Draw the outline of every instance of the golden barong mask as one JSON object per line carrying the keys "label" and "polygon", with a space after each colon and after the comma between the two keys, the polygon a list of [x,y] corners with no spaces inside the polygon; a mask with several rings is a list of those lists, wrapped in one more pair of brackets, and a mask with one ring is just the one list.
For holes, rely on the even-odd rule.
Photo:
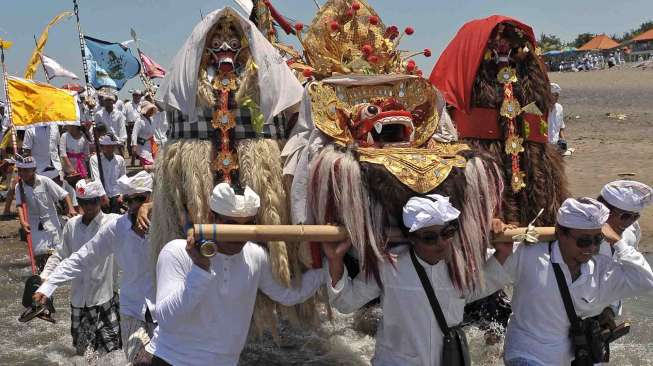
{"label": "golden barong mask", "polygon": [[453,167],[465,167],[465,159],[457,154],[468,147],[462,144],[437,145],[436,147],[424,147],[436,130],[439,122],[439,115],[437,111],[437,91],[426,79],[409,76],[376,84],[361,83],[356,85],[348,85],[333,83],[328,80],[310,84],[309,89],[312,105],[312,119],[318,129],[333,139],[336,144],[352,148],[357,152],[360,162],[382,165],[401,182],[416,192],[423,193],[431,191],[444,181]]}

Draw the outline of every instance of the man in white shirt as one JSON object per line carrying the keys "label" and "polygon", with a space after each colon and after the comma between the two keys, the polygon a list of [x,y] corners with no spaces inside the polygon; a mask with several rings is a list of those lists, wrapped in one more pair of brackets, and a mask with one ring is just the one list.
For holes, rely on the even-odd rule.
{"label": "man in white shirt", "polygon": [[[153,365],[197,365],[236,366],[245,343],[252,317],[257,291],[260,290],[274,300],[288,306],[302,302],[312,296],[325,279],[324,270],[310,270],[303,274],[300,288],[287,288],[273,278],[268,255],[263,248],[252,242],[216,242],[217,252],[212,258],[202,256],[194,240],[190,238],[174,240],[168,243],[159,254],[157,266],[157,297],[156,318],[159,323],[152,340],[145,349],[149,354],[143,354],[143,358],[150,358]],[[242,195],[237,195],[227,183],[221,183],[215,187],[210,198],[211,215],[217,224],[253,224],[260,204],[259,196],[247,187]]]}
{"label": "man in white shirt", "polygon": [[155,294],[154,275],[150,269],[150,248],[149,235],[135,231],[134,227],[136,214],[141,205],[149,200],[152,189],[152,177],[146,172],[142,171],[132,177],[123,176],[118,181],[118,186],[130,208],[128,212],[103,226],[94,237],[77,251],[61,262],[36,292],[34,296],[35,300],[45,304],[59,285],[79,277],[101,264],[112,254],[122,272],[120,279],[120,322],[122,346],[128,361],[132,362],[135,357],[148,342],[156,324],[153,319]]}
{"label": "man in white shirt", "polygon": [[[127,132],[128,136],[131,137],[134,125],[138,119],[140,115],[141,111],[141,107],[143,92],[137,89],[135,90],[129,90],[132,95],[132,100],[126,103],[124,107],[124,113],[126,118]],[[131,156],[131,165],[134,165],[135,161],[135,157],[134,154],[130,154]]]}
{"label": "man in white shirt", "polygon": [[[42,174],[46,170],[50,170],[54,169],[58,172],[62,172],[62,167],[59,155],[59,146],[60,136],[58,126],[47,125],[45,126],[35,126],[27,128],[24,135],[22,147],[25,156],[32,156],[37,164],[37,170],[38,174]],[[59,179],[54,179],[57,184],[61,183]]]}
{"label": "man in white shirt", "polygon": [[561,87],[555,83],[551,83],[551,91],[554,97],[555,104],[549,112],[548,117],[548,135],[549,143],[560,146],[564,145],[563,153],[566,149],[566,145],[564,129],[565,129],[563,106],[558,102],[561,91]]}
{"label": "man in white shirt", "polygon": [[154,138],[154,131],[153,118],[158,111],[157,107],[152,102],[144,101],[141,106],[141,113],[135,123],[132,131],[131,140],[132,156],[136,156],[139,158],[140,162],[143,167],[149,166],[151,168],[154,162],[158,148],[158,146]]}
{"label": "man in white shirt", "polygon": [[[83,355],[88,347],[101,352],[107,353],[120,348],[119,304],[117,294],[114,294],[114,260],[113,255],[109,255],[103,261],[99,261],[95,266],[90,266],[83,271],[78,278],[72,280],[70,297],[71,315],[71,333],[73,345],[78,355]],[[106,199],[105,192],[100,181],[87,181],[83,179],[77,182],[75,190],[78,202],[83,210],[83,214],[70,219],[63,228],[63,244],[47,261],[44,271],[40,275],[44,283],[60,262],[66,259],[94,237],[100,228],[117,219],[119,215],[101,213],[101,199]]]}
{"label": "man in white shirt", "polygon": [[[102,135],[99,139],[99,143],[101,150],[101,160],[105,191],[109,199],[108,213],[119,213],[123,203],[120,195],[120,191],[117,183],[119,178],[126,175],[126,168],[124,158],[114,153],[115,147],[120,143],[113,139],[111,135]],[[100,181],[100,175],[98,163],[98,153],[91,156],[90,160],[91,176],[94,180]]]}
{"label": "man in white shirt", "polygon": [[[22,181],[22,191],[19,183],[15,185],[16,197],[16,204],[22,229],[31,235],[34,256],[39,272],[42,271],[48,258],[61,244],[62,227],[56,208],[56,203],[65,199],[68,217],[74,217],[75,213],[72,202],[68,193],[49,178],[36,174],[36,163],[32,157],[17,158],[16,165],[19,177]],[[26,202],[28,212],[24,212],[22,202]]]}
{"label": "man in white shirt", "polygon": [[[393,250],[394,261],[380,263],[380,283],[361,272],[355,279],[349,278],[343,263],[343,257],[352,245],[348,242],[335,245],[322,244],[328,260],[330,279],[328,287],[330,304],[342,313],[352,313],[370,301],[380,296],[383,317],[378,327],[375,354],[371,363],[376,366],[400,365],[405,366],[443,366],[443,352],[444,334],[426,294],[426,286],[431,286],[449,328],[459,327],[462,322],[465,304],[493,293],[510,281],[501,264],[512,252],[512,243],[498,244],[494,256],[489,258],[483,268],[485,283],[476,290],[461,291],[454,286],[450,278],[447,264],[451,254],[452,237],[458,232],[458,217],[460,212],[450,204],[448,197],[434,194],[423,197],[412,197],[403,208],[403,223],[410,245],[398,247]],[[416,266],[422,266],[430,283],[422,284]]]}
{"label": "man in white shirt", "polygon": [[108,132],[114,135],[120,144],[122,146],[127,139],[126,119],[124,114],[114,107],[117,99],[115,95],[111,94],[106,94],[102,96],[103,108],[95,113],[95,120],[96,124],[104,124],[106,127]]}
{"label": "man in white shirt", "polygon": [[[627,180],[619,180],[608,183],[603,187],[597,200],[602,203],[611,211],[607,221],[610,226],[618,236],[615,240],[619,240],[636,249],[638,249],[639,242],[641,238],[641,229],[638,221],[641,211],[653,202],[653,189],[647,185],[639,182]],[[607,241],[601,244],[600,253],[610,257],[614,256],[612,248]],[[622,310],[621,301],[618,301],[610,306],[613,312],[612,317],[615,315],[621,315]]]}
{"label": "man in white shirt", "polygon": [[[567,365],[575,358],[575,350],[583,349],[572,342],[570,321],[563,300],[561,289],[563,285],[567,287],[576,317],[583,319],[596,316],[612,303],[621,299],[645,293],[653,289],[653,273],[645,258],[634,248],[621,241],[610,240],[615,234],[609,225],[605,225],[610,211],[601,203],[591,198],[569,199],[563,202],[558,212],[556,230],[557,240],[549,243],[540,243],[533,245],[520,245],[514,254],[503,265],[514,280],[512,304],[513,313],[508,323],[504,352],[504,358],[507,366],[520,365],[524,366]],[[614,258],[598,254],[598,248],[605,237],[609,240],[615,252]],[[566,282],[559,287],[556,278],[554,265],[559,267]]]}

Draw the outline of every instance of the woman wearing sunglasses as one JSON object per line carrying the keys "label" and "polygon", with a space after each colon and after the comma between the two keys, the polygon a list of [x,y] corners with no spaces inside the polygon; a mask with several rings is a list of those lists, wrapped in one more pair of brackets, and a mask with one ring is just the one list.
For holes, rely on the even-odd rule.
{"label": "woman wearing sunglasses", "polygon": [[[463,292],[454,287],[449,275],[447,263],[451,259],[453,237],[458,233],[458,217],[460,212],[450,204],[448,197],[434,194],[423,197],[413,197],[404,205],[402,221],[409,244],[392,249],[392,259],[380,264],[380,279],[369,278],[362,272],[353,279],[349,277],[343,262],[344,255],[351,249],[351,242],[322,245],[327,258],[330,277],[327,286],[331,305],[343,313],[352,313],[373,299],[380,297],[383,314],[383,318],[378,327],[373,365],[448,365],[453,364],[444,358],[445,333],[457,330],[462,321],[465,304],[488,295],[503,287],[508,279],[501,265],[512,252],[512,243],[497,245],[495,255],[484,266],[485,282],[483,287],[470,292]],[[444,331],[439,318],[447,323]],[[432,303],[429,297],[436,302],[440,309]],[[464,334],[457,334],[464,339]]]}
{"label": "woman wearing sunglasses", "polygon": [[[520,245],[513,255],[509,257],[504,266],[513,279],[514,288],[512,302],[513,313],[509,319],[504,350],[505,365],[513,366],[569,365],[574,358],[579,359],[578,351],[584,344],[571,341],[571,313],[575,324],[600,314],[605,307],[618,300],[639,295],[653,290],[653,273],[644,256],[634,248],[620,241],[610,242],[614,252],[614,258],[598,254],[599,247],[604,240],[604,232],[611,237],[616,235],[607,223],[610,212],[606,206],[591,198],[569,199],[565,200],[557,213],[556,240],[549,243],[544,242],[533,245]],[[565,287],[569,295],[573,308],[563,301]]]}

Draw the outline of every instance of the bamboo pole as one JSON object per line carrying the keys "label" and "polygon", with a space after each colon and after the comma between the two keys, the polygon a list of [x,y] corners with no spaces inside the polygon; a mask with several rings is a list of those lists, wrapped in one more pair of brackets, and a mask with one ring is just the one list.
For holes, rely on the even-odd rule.
{"label": "bamboo pole", "polygon": [[[271,241],[322,242],[336,242],[346,240],[347,236],[346,228],[340,226],[320,225],[234,225],[212,224],[200,224],[195,226],[191,230],[196,239],[201,239],[225,241],[256,241],[260,242]],[[507,229],[503,234],[495,235],[492,241],[500,243],[514,241],[513,237],[525,233],[528,228]],[[539,227],[535,228],[539,234],[538,242],[554,240],[554,227]],[[404,240],[403,236],[397,228],[386,231],[390,241]]]}

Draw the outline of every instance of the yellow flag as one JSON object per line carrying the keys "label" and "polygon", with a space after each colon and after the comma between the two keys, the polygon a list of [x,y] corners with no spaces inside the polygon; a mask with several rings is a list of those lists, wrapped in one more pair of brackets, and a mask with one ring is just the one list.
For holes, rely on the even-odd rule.
{"label": "yellow flag", "polygon": [[25,79],[33,79],[37,68],[40,61],[40,54],[42,53],[48,38],[50,28],[63,19],[65,19],[73,15],[73,13],[69,11],[65,11],[58,15],[53,18],[45,28],[40,36],[38,40],[35,48],[31,56],[24,74]]}
{"label": "yellow flag", "polygon": [[77,124],[79,121],[79,110],[75,99],[74,92],[57,88],[51,85],[10,76],[8,79],[8,93],[12,115],[12,121],[14,126],[19,129],[35,125],[55,124]]}

